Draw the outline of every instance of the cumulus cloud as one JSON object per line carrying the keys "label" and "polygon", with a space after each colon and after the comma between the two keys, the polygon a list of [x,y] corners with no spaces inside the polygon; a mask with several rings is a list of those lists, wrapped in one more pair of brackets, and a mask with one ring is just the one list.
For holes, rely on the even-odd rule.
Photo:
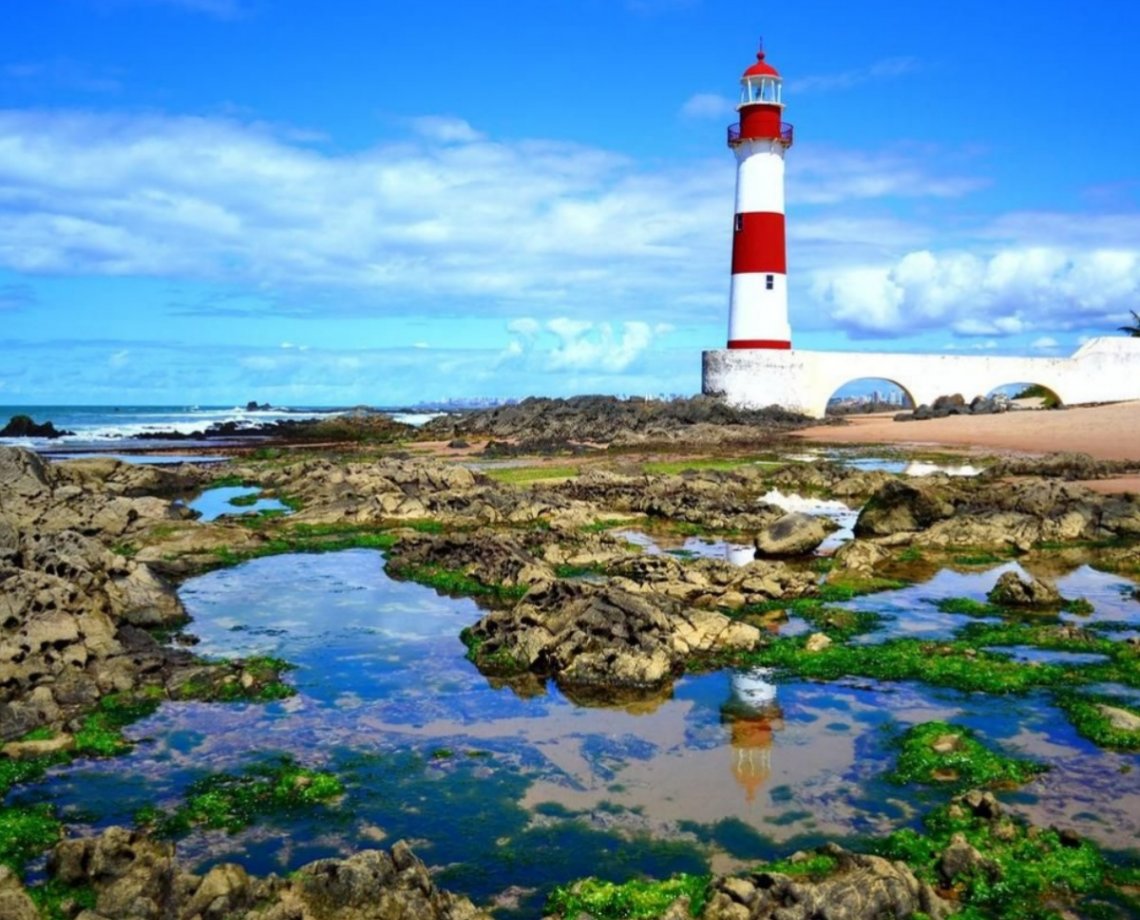
{"label": "cumulus cloud", "polygon": [[686,100],[679,111],[682,117],[701,120],[727,118],[731,117],[735,111],[735,106],[732,100],[719,94],[709,93],[696,93]]}
{"label": "cumulus cloud", "polygon": [[816,271],[812,287],[814,295],[828,306],[832,319],[854,336],[898,336],[947,325],[964,336],[1004,336],[1035,330],[1071,330],[1093,325],[1111,330],[1110,317],[1140,298],[1140,252],[1115,250],[1068,251],[1041,247],[1025,247],[981,255],[964,251],[937,253],[926,250],[910,252],[892,264]]}
{"label": "cumulus cloud", "polygon": [[[235,119],[49,111],[0,111],[0,269],[29,274],[166,277],[204,283],[210,295],[172,309],[211,316],[360,313],[473,312],[511,317],[512,357],[534,360],[536,341],[545,337],[547,364],[565,369],[633,367],[658,335],[654,322],[721,322],[726,298],[733,179],[732,161],[690,162],[668,167],[594,147],[553,141],[493,139],[458,117],[435,115],[409,120],[405,136],[354,152],[333,152],[293,131]],[[958,248],[939,251],[938,208],[983,187],[983,178],[936,170],[930,150],[903,149],[863,153],[802,145],[789,162],[789,230],[793,320],[802,329],[818,323],[859,336],[900,336],[946,327],[966,336],[993,337],[1115,326],[1138,299],[1140,215],[1013,213],[958,230]],[[0,310],[28,306],[33,295],[23,286],[0,288]],[[905,205],[894,217],[873,206],[894,199]],[[614,323],[623,314],[643,325]]]}
{"label": "cumulus cloud", "polygon": [[[538,140],[497,141],[455,116],[413,118],[408,137],[351,153],[330,153],[291,132],[235,119],[24,111],[0,112],[0,267],[29,273],[176,277],[257,292],[260,304],[273,299],[275,311],[406,313],[410,302],[464,304],[465,308],[516,316],[521,302],[549,317],[572,309],[592,321],[637,308],[646,319],[707,319],[708,304],[723,302],[734,172],[730,162],[689,163],[667,168],[584,145]],[[801,206],[855,203],[890,196],[957,196],[978,185],[977,180],[933,175],[924,156],[858,154],[798,149],[790,196]],[[922,236],[881,218],[872,228],[849,217],[791,223],[792,242],[847,254],[867,240]],[[232,315],[263,309],[239,297],[221,303],[184,305],[184,311]],[[803,267],[823,260],[802,257]]]}
{"label": "cumulus cloud", "polygon": [[987,180],[977,176],[933,176],[926,161],[929,157],[901,151],[864,152],[846,151],[816,147],[797,151],[794,163],[788,170],[788,199],[800,204],[833,205],[841,202],[886,198],[959,198],[986,186]]}
{"label": "cumulus cloud", "polygon": [[920,69],[920,63],[915,57],[901,56],[882,59],[864,67],[828,74],[808,75],[790,82],[789,90],[797,94],[803,94],[847,90],[866,83],[893,79],[913,73]]}
{"label": "cumulus cloud", "polygon": [[351,291],[372,310],[405,311],[401,293],[438,301],[445,297],[483,298],[488,308],[514,312],[516,301],[572,303],[601,310],[616,296],[657,301],[698,291],[708,284],[708,267],[726,258],[732,169],[657,171],[602,149],[534,139],[506,143],[489,140],[458,118],[418,119],[410,138],[351,154],[328,154],[292,141],[266,126],[221,119],[49,112],[0,112],[0,266],[28,273],[169,276],[255,287],[264,293],[303,285]]}
{"label": "cumulus cloud", "polygon": [[566,317],[557,317],[541,324],[530,317],[513,320],[507,327],[514,336],[500,357],[505,364],[523,358],[532,370],[546,372],[586,371],[601,374],[618,374],[626,372],[648,351],[655,342],[673,329],[669,324],[651,324],[641,321],[628,321],[621,323],[619,332],[611,322],[594,322]]}

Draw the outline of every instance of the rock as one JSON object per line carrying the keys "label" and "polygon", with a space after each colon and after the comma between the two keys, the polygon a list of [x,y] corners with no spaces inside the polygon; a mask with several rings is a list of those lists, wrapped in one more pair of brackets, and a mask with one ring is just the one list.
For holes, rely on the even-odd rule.
{"label": "rock", "polygon": [[1031,576],[1025,581],[1013,570],[1002,573],[995,585],[987,594],[987,599],[992,603],[1004,606],[1027,607],[1057,607],[1064,601],[1053,585]]}
{"label": "rock", "polygon": [[671,400],[621,399],[610,396],[585,395],[561,399],[531,397],[514,404],[466,413],[452,413],[429,420],[421,429],[425,437],[446,441],[454,437],[547,441],[563,444],[634,443],[643,440],[682,440],[701,443],[733,437],[756,441],[777,432],[800,427],[808,423],[803,417],[774,407],[756,410],[734,409],[721,399],[705,396]]}
{"label": "rock", "polygon": [[805,555],[815,550],[831,532],[839,528],[831,519],[799,512],[791,512],[781,517],[759,532],[755,538],[755,545],[759,553],[768,556],[792,556]]}
{"label": "rock", "polygon": [[60,733],[50,739],[26,741],[17,741],[4,744],[0,751],[4,756],[14,760],[28,760],[43,757],[49,757],[55,754],[72,750],[76,747],[74,737],[66,733]]}
{"label": "rock", "polygon": [[939,896],[929,884],[920,880],[902,862],[891,862],[880,857],[851,853],[831,843],[819,850],[837,861],[836,871],[819,879],[756,871],[747,879],[715,879],[702,918],[706,920],[861,920],[868,918],[903,918],[921,912],[936,920],[941,920],[952,913],[953,905]]}
{"label": "rock", "polygon": [[823,633],[816,632],[810,635],[805,642],[804,649],[807,652],[813,653],[821,651],[832,645],[832,641],[830,637]]}
{"label": "rock", "polygon": [[950,517],[955,513],[955,506],[942,479],[934,476],[915,481],[891,480],[874,493],[861,511],[854,527],[855,537],[885,536],[904,531],[922,530],[942,519]]}
{"label": "rock", "polygon": [[952,802],[966,809],[976,817],[991,820],[1000,816],[1002,812],[1000,804],[992,792],[974,789],[953,798]]}
{"label": "rock", "polygon": [[1097,709],[1109,720],[1112,727],[1119,730],[1131,732],[1140,733],[1140,717],[1128,710],[1105,704],[1097,704]]}
{"label": "rock", "polygon": [[1000,869],[997,864],[983,856],[981,852],[969,844],[963,833],[954,833],[950,842],[940,856],[937,867],[940,875],[947,886],[952,885],[961,876],[984,875],[993,881],[1000,877]]}
{"label": "rock", "polygon": [[0,437],[9,438],[20,438],[24,437],[53,439],[74,434],[74,432],[57,430],[51,421],[39,424],[27,415],[19,414],[11,417],[7,425],[0,432]]}
{"label": "rock", "polygon": [[[49,855],[48,870],[55,881],[94,889],[97,917],[163,920],[175,917],[202,920],[412,920],[491,920],[489,915],[476,909],[469,900],[436,888],[425,866],[402,841],[387,851],[365,850],[345,859],[322,859],[299,868],[287,880],[271,876],[265,879],[250,878],[242,867],[230,864],[215,865],[203,878],[188,872],[177,862],[172,845],[120,828],[108,828],[100,836],[64,841]],[[6,890],[5,869],[0,869],[0,906]],[[1,913],[6,920],[23,916],[15,913]]]}
{"label": "rock", "polygon": [[559,581],[536,587],[513,610],[490,612],[464,634],[478,666],[489,673],[534,673],[555,678],[560,684],[572,687],[658,689],[681,673],[690,657],[753,648],[759,639],[759,630],[712,611],[694,609],[661,594],[633,592],[620,585]]}
{"label": "rock", "polygon": [[18,875],[5,865],[0,864],[0,916],[7,920],[40,920],[40,914],[34,903],[25,891]]}
{"label": "rock", "polygon": [[841,546],[832,557],[833,561],[833,572],[837,572],[865,577],[873,576],[876,566],[891,556],[890,550],[878,544],[865,540],[855,539]]}

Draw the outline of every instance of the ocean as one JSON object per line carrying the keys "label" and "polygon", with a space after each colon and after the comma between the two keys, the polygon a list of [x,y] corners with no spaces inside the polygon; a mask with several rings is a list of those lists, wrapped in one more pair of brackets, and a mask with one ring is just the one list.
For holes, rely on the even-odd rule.
{"label": "ocean", "polygon": [[175,432],[186,434],[204,430],[213,424],[233,421],[244,427],[284,419],[303,419],[337,414],[346,410],[314,407],[302,408],[275,408],[248,412],[244,407],[208,406],[79,406],[45,405],[41,406],[0,406],[0,430],[16,415],[28,415],[39,425],[51,421],[57,430],[73,432],[60,438],[0,438],[0,445],[19,446],[56,456],[70,453],[111,452],[141,447],[158,447],[175,445],[191,448],[200,443],[192,440],[155,441],[140,436],[158,432]]}

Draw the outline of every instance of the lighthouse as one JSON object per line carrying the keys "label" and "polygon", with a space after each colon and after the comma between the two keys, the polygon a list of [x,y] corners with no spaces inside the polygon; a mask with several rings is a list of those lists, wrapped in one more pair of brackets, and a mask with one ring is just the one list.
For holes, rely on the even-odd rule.
{"label": "lighthouse", "polygon": [[728,349],[791,349],[791,332],[788,320],[785,227],[784,156],[793,141],[793,127],[783,121],[782,81],[778,71],[766,62],[764,50],[758,51],[757,62],[744,71],[741,80],[739,122],[728,127],[728,145],[735,153],[737,165],[728,338]]}

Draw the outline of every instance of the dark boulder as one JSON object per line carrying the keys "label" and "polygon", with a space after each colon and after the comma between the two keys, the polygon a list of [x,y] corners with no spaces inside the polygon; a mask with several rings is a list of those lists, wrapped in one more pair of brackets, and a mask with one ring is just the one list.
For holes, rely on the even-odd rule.
{"label": "dark boulder", "polygon": [[14,438],[19,437],[26,437],[56,439],[60,437],[73,435],[74,432],[56,429],[52,421],[47,421],[41,424],[37,423],[28,415],[19,414],[11,417],[7,425],[0,432],[0,437]]}
{"label": "dark boulder", "polygon": [[855,537],[887,536],[898,532],[924,530],[937,521],[952,517],[955,512],[954,503],[946,493],[946,486],[934,478],[911,482],[897,480],[889,481],[870,498],[857,519],[854,529]]}

